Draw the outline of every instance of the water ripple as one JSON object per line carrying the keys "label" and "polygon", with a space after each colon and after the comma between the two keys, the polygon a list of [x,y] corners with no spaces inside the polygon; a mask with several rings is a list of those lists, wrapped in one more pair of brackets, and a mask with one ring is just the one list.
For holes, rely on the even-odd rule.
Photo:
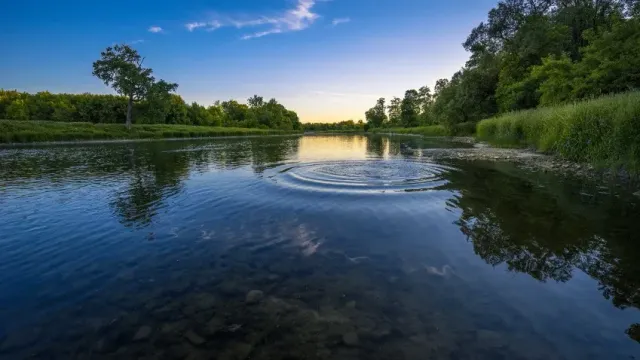
{"label": "water ripple", "polygon": [[267,177],[280,185],[304,190],[349,193],[399,193],[430,190],[448,183],[444,175],[455,168],[434,163],[410,160],[366,160],[362,161],[349,161],[319,162],[299,164],[286,164],[270,170],[274,173]]}

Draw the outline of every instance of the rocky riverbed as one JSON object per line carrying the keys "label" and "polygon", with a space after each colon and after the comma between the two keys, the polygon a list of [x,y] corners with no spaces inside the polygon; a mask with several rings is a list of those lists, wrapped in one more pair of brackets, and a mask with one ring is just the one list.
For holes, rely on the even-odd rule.
{"label": "rocky riverbed", "polygon": [[[558,157],[537,152],[533,149],[501,148],[495,148],[486,143],[477,141],[472,137],[452,137],[451,142],[473,144],[473,147],[416,149],[410,148],[403,152],[424,158],[430,158],[436,160],[469,160],[492,161],[502,161],[511,162],[522,168],[547,172],[556,172],[568,175],[598,179],[616,179],[625,183],[635,183],[633,177],[624,170],[599,169],[589,164],[577,163],[565,160]],[[640,197],[640,191],[635,194]]]}

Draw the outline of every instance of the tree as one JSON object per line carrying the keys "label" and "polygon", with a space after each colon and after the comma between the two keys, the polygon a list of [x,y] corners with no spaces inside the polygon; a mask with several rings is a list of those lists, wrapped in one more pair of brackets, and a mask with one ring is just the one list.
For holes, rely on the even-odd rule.
{"label": "tree", "polygon": [[391,127],[397,126],[401,126],[401,104],[402,100],[398,97],[394,97],[390,100],[390,104],[388,106],[388,116],[389,122]]}
{"label": "tree", "polygon": [[[101,52],[101,58],[93,63],[93,75],[99,78],[108,86],[110,86],[119,94],[127,97],[128,104],[127,108],[126,125],[129,129],[132,122],[132,114],[134,101],[138,101],[146,98],[153,87],[155,83],[155,79],[152,75],[152,69],[142,67],[144,60],[135,49],[125,44],[112,47],[107,47],[105,51]],[[161,80],[161,86],[155,86],[156,91],[166,91],[167,93],[175,91],[179,85],[172,83],[168,83]]]}
{"label": "tree", "polygon": [[423,124],[430,124],[434,121],[431,116],[431,107],[433,103],[433,96],[431,90],[428,86],[422,86],[418,91],[418,98],[420,114],[419,113],[420,122]]}
{"label": "tree", "polygon": [[257,108],[261,107],[266,104],[265,103],[263,97],[256,95],[254,95],[254,96],[248,99],[247,102],[251,108]]}
{"label": "tree", "polygon": [[412,89],[406,91],[403,99],[401,103],[401,121],[404,127],[415,127],[419,125],[419,121],[418,116],[420,112],[420,108],[419,95],[418,91]]}
{"label": "tree", "polygon": [[24,99],[15,99],[6,109],[6,118],[14,120],[28,120],[29,118],[28,108]]}
{"label": "tree", "polygon": [[386,110],[385,103],[385,98],[381,98],[377,100],[376,105],[365,113],[366,120],[370,127],[374,128],[378,128],[383,126],[387,120],[387,116],[385,110]]}

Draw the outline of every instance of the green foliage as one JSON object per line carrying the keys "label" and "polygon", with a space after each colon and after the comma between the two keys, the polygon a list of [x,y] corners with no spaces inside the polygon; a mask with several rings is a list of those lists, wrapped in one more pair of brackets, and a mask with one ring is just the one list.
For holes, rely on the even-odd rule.
{"label": "green foliage", "polygon": [[566,102],[574,98],[573,92],[575,75],[575,66],[567,55],[563,55],[560,57],[551,56],[544,59],[541,65],[533,67],[530,75],[532,79],[540,84],[538,90],[540,94],[540,105],[552,105]]}
{"label": "green foliage", "polygon": [[408,128],[399,127],[370,129],[370,132],[375,133],[413,134],[427,136],[467,136],[475,134],[476,123],[470,122],[468,123],[463,123],[457,124],[450,128],[448,128],[442,125],[433,125]]}
{"label": "green foliage", "polygon": [[132,122],[132,110],[134,101],[145,99],[150,95],[154,97],[167,97],[169,93],[173,92],[177,89],[178,85],[173,83],[168,83],[163,80],[156,82],[152,75],[153,71],[149,68],[142,68],[144,58],[139,55],[137,51],[128,45],[116,45],[113,47],[107,47],[105,51],[101,52],[101,58],[93,63],[93,75],[102,80],[108,86],[110,86],[119,94],[128,98],[128,104],[126,118],[126,123],[129,127]]}
{"label": "green foliage", "polygon": [[376,105],[365,113],[365,117],[367,122],[369,126],[375,128],[382,127],[388,120],[387,116],[385,112],[386,109],[385,104],[385,98],[381,98],[377,100]]}
{"label": "green foliage", "polygon": [[397,128],[379,128],[370,130],[373,133],[382,133],[405,134],[411,134],[427,136],[445,136],[449,135],[446,128],[441,125],[433,125],[429,126],[419,127],[405,128],[401,127]]}
{"label": "green foliage", "polygon": [[388,112],[389,126],[394,127],[401,126],[402,121],[401,118],[401,107],[402,99],[398,98],[399,97],[395,97],[391,99],[390,103],[387,108]]}
{"label": "green foliage", "polygon": [[[252,107],[232,101],[205,107],[196,103],[188,104],[178,95],[168,93],[167,88],[172,86],[161,80],[153,84],[146,99],[136,104],[133,109],[137,116],[136,124],[167,124],[186,125],[223,126],[288,130],[300,130],[300,124],[297,114],[278,103],[273,99],[268,102]],[[124,123],[128,104],[128,97],[109,95],[81,94],[53,94],[46,92],[32,94],[0,90],[0,118],[15,120],[36,120],[70,122],[109,123]]]}
{"label": "green foliage", "polygon": [[400,117],[402,126],[407,127],[415,127],[419,125],[420,103],[420,96],[417,90],[411,89],[406,91],[400,107],[401,111]]}
{"label": "green foliage", "polygon": [[[472,123],[504,113],[563,103],[633,90],[640,88],[640,19],[640,0],[628,0],[569,1],[563,0],[501,0],[488,14],[487,20],[474,28],[463,45],[471,54],[467,63],[449,79],[441,79],[436,82],[432,95],[428,87],[407,91],[403,100],[394,98],[388,108],[390,128],[440,124],[451,130],[459,123]],[[372,127],[380,127],[374,122]]]}
{"label": "green foliage", "polygon": [[268,129],[254,129],[219,127],[180,125],[152,124],[134,124],[129,131],[124,124],[97,124],[77,122],[27,121],[0,120],[0,143],[16,143],[54,141],[99,140],[136,139],[186,138],[195,137],[237,136],[252,135],[280,135],[296,133],[296,131],[288,131]]}
{"label": "green foliage", "polygon": [[7,118],[15,120],[28,120],[29,118],[28,108],[25,100],[21,99],[16,99],[9,104],[5,110]]}
{"label": "green foliage", "polygon": [[630,92],[566,105],[514,112],[479,122],[477,128],[477,136],[496,145],[534,147],[540,151],[557,154],[569,160],[589,163],[608,167],[623,166],[628,170],[636,172],[640,171],[640,92]]}
{"label": "green foliage", "polygon": [[348,120],[334,123],[308,123],[302,124],[302,130],[309,132],[362,132],[366,131],[365,126],[366,125],[361,119],[356,122],[353,120]]}

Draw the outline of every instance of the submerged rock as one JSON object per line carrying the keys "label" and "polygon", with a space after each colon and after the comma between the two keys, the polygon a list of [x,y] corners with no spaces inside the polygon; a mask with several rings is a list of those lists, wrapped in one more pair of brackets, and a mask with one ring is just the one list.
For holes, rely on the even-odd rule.
{"label": "submerged rock", "polygon": [[264,297],[264,293],[260,290],[252,290],[247,293],[246,298],[246,303],[249,304],[255,304],[261,302]]}
{"label": "submerged rock", "polygon": [[342,337],[343,343],[348,346],[357,346],[359,343],[359,338],[356,332],[349,332],[349,333],[345,333]]}
{"label": "submerged rock", "polygon": [[147,339],[151,334],[152,330],[150,326],[144,326],[140,327],[133,337],[133,341],[139,341]]}
{"label": "submerged rock", "polygon": [[201,345],[205,343],[205,339],[196,333],[192,330],[190,330],[185,333],[184,337],[192,344],[197,346]]}
{"label": "submerged rock", "polygon": [[638,192],[636,192],[632,194],[638,197],[640,197],[640,191],[636,191]]}

